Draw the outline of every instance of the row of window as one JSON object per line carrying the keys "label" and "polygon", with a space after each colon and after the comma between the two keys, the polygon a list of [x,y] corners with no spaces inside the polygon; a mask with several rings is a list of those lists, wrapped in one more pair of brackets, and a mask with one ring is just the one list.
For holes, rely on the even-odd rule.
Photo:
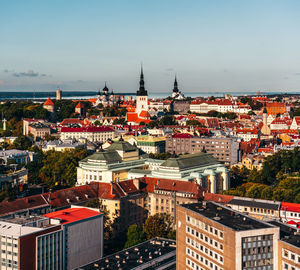
{"label": "row of window", "polygon": [[219,242],[193,229],[188,226],[186,226],[186,231],[187,233],[192,235],[196,237],[201,241],[206,243],[210,245],[216,249],[218,249],[222,251],[223,253],[223,244],[222,244]]}
{"label": "row of window", "polygon": [[284,262],[282,262],[282,269],[287,270],[300,270],[300,268],[298,267],[296,267],[288,263]]}
{"label": "row of window", "polygon": [[[187,248],[187,250],[186,252],[188,256],[190,256],[199,262],[203,265],[207,267],[212,270],[222,270],[224,269],[220,267],[214,263],[210,261],[210,260]],[[202,269],[201,266],[200,266],[191,260],[187,258],[186,261],[187,266],[188,266],[195,270],[199,270]]]}
{"label": "row of window", "polygon": [[214,235],[215,236],[221,238],[219,239],[223,239],[223,232],[221,230],[214,228],[214,227],[207,224],[199,220],[194,218],[187,215],[186,217],[186,221],[194,226],[198,227],[199,229],[204,230],[209,233]]}
{"label": "row of window", "polygon": [[217,253],[202,245],[196,241],[188,237],[186,237],[186,243],[191,246],[193,247],[202,253],[205,254],[211,258],[216,261],[220,264],[224,264],[223,257],[224,256],[220,255]]}
{"label": "row of window", "polygon": [[300,265],[300,254],[297,254],[286,249],[284,249],[283,248],[282,253],[283,258],[284,258],[288,260],[293,261],[295,263]]}

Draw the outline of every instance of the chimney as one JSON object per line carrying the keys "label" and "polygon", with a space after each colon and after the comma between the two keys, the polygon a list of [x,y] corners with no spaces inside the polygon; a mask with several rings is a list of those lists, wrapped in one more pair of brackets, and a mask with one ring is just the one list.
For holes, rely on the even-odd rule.
{"label": "chimney", "polygon": [[113,196],[113,182],[111,180],[111,193]]}
{"label": "chimney", "polygon": [[133,183],[134,185],[137,189],[138,191],[140,188],[140,183],[139,179],[135,179],[137,178],[133,179]]}

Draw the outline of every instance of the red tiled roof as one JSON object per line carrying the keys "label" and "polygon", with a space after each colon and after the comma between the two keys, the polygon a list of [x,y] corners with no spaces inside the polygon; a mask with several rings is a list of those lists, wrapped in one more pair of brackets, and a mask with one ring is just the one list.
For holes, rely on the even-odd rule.
{"label": "red tiled roof", "polygon": [[211,201],[219,203],[228,203],[235,198],[233,197],[235,196],[227,195],[218,194],[210,193],[206,193],[204,197],[204,200],[207,201]]}
{"label": "red tiled roof", "polygon": [[96,126],[93,126],[89,127],[79,127],[81,128],[75,127],[63,127],[61,128],[61,132],[110,132],[115,131],[111,128],[106,126],[102,126],[98,127]]}
{"label": "red tiled roof", "polygon": [[54,104],[52,100],[51,101],[50,96],[43,105],[50,106],[54,106]]}
{"label": "red tiled roof", "polygon": [[190,134],[186,133],[178,133],[171,136],[174,138],[189,138],[194,137]]}
{"label": "red tiled roof", "polygon": [[150,113],[149,115],[148,111],[143,111],[145,110],[141,111],[140,115],[138,116],[141,117],[146,118],[150,118]]}
{"label": "red tiled roof", "polygon": [[89,209],[85,208],[68,208],[70,209],[66,209],[53,212],[43,215],[43,216],[54,219],[61,219],[61,223],[63,224],[67,224],[75,222],[80,220],[87,219],[93,217],[102,215],[101,213],[94,210]]}
{"label": "red tiled roof", "polygon": [[68,119],[64,119],[60,124],[61,126],[73,124],[78,124],[82,125],[83,124],[83,120],[82,120],[75,118],[70,118]]}
{"label": "red tiled roof", "polygon": [[79,108],[83,109],[84,107],[84,106],[80,101],[76,106],[75,108]]}
{"label": "red tiled roof", "polygon": [[0,216],[4,216],[9,214],[16,213],[23,211],[27,209],[32,209],[45,207],[49,206],[48,202],[47,201],[43,196],[41,193],[40,195],[36,195],[18,199],[11,201],[0,202]]}
{"label": "red tiled roof", "polygon": [[300,204],[292,203],[285,202],[281,202],[281,210],[287,211],[296,212],[300,213]]}

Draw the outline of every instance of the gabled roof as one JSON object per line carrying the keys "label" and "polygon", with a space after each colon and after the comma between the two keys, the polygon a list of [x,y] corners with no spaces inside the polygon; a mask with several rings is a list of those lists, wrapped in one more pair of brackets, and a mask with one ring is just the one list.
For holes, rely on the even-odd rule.
{"label": "gabled roof", "polygon": [[46,106],[54,106],[54,104],[52,100],[51,101],[50,96],[43,105]]}
{"label": "gabled roof", "polygon": [[127,152],[136,151],[137,149],[137,147],[133,145],[132,146],[129,142],[123,141],[116,141],[107,148],[108,151],[114,150],[118,151],[122,151]]}
{"label": "gabled roof", "polygon": [[79,108],[83,109],[84,107],[84,106],[80,101],[76,106],[75,108]]}
{"label": "gabled roof", "polygon": [[210,154],[200,152],[200,153],[191,154],[183,155],[177,158],[170,158],[165,161],[161,164],[161,167],[169,167],[178,168],[182,170],[192,168],[197,166],[198,167],[219,164],[220,162]]}

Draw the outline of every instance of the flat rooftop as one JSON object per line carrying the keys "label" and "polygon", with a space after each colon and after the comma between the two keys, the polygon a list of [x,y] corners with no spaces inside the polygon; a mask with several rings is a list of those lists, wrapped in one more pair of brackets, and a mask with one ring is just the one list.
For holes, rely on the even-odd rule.
{"label": "flat rooftop", "polygon": [[103,258],[103,259],[94,262],[81,267],[78,269],[85,270],[91,270],[98,269],[102,270],[107,269],[118,269],[127,270],[134,269],[138,267],[144,267],[141,269],[148,269],[146,270],[156,269],[160,267],[164,266],[164,269],[175,270],[176,268],[176,241],[174,240],[159,238],[155,238],[116,253]]}
{"label": "flat rooftop", "polygon": [[269,223],[276,226],[280,228],[280,240],[290,244],[297,247],[298,248],[300,248],[300,230],[293,227],[289,225],[276,221],[270,221],[267,223]]}
{"label": "flat rooftop", "polygon": [[199,214],[220,224],[230,228],[236,231],[242,231],[260,229],[269,228],[273,228],[274,226],[261,221],[255,219],[241,213],[230,208],[225,207],[219,204],[212,202],[199,202],[201,203],[196,203],[180,205],[182,207],[193,211]]}
{"label": "flat rooftop", "polygon": [[61,224],[66,224],[71,223],[82,220],[97,216],[101,216],[103,214],[97,211],[85,208],[69,208],[67,209],[61,210],[42,215],[42,216],[52,219],[57,219],[61,221]]}
{"label": "flat rooftop", "polygon": [[36,232],[44,230],[41,228],[31,227],[27,226],[23,226],[19,224],[16,224],[8,222],[0,221],[0,234],[3,235],[9,236],[18,237]]}

